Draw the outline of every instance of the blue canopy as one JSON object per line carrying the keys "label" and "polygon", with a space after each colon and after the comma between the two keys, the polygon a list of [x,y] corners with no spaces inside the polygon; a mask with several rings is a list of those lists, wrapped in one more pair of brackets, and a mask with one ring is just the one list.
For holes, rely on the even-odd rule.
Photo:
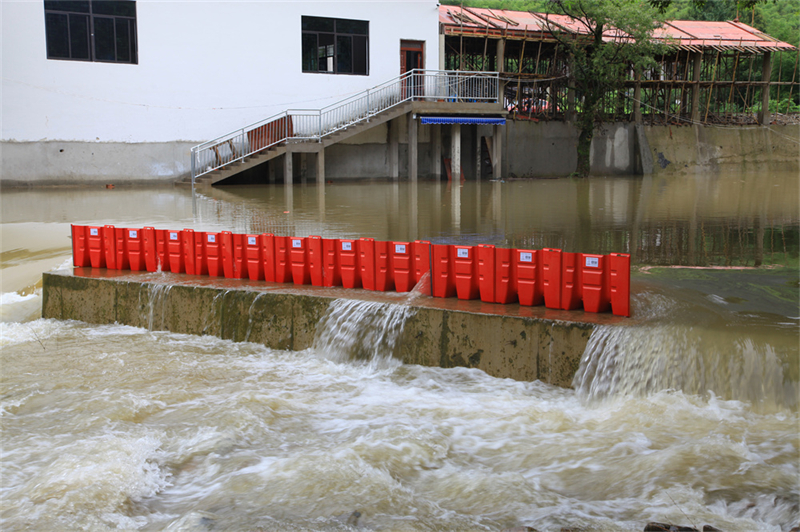
{"label": "blue canopy", "polygon": [[455,116],[433,117],[425,116],[420,118],[422,124],[467,124],[490,125],[505,125],[506,122],[505,118],[487,117],[469,117]]}

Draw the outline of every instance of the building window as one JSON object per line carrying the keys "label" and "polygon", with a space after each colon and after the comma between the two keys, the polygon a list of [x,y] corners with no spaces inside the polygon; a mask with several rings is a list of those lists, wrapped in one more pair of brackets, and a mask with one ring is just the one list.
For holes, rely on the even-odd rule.
{"label": "building window", "polygon": [[302,72],[313,72],[339,74],[345,74],[368,75],[368,59],[369,21],[364,21],[302,16]]}
{"label": "building window", "polygon": [[108,62],[138,64],[136,37],[136,2],[132,0],[88,0],[68,1],[44,0],[47,59]]}

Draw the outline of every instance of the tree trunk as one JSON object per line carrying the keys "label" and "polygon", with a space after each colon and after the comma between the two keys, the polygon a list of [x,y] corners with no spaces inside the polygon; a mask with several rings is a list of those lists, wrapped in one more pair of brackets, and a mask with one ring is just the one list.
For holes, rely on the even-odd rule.
{"label": "tree trunk", "polygon": [[590,151],[593,134],[593,126],[589,126],[589,129],[581,129],[579,136],[577,148],[577,164],[576,173],[581,177],[586,177],[589,175],[591,162],[590,157]]}

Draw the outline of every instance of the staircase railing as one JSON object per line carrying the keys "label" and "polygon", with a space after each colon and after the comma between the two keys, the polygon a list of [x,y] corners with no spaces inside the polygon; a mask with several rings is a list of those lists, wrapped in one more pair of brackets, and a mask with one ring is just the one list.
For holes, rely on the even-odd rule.
{"label": "staircase railing", "polygon": [[370,120],[375,115],[408,101],[484,102],[493,104],[501,100],[498,72],[441,71],[416,69],[405,73],[399,77],[320,109],[315,110],[299,109],[285,111],[194,147],[191,151],[191,168],[193,185],[196,178],[288,141],[321,141],[325,137],[353,125]]}

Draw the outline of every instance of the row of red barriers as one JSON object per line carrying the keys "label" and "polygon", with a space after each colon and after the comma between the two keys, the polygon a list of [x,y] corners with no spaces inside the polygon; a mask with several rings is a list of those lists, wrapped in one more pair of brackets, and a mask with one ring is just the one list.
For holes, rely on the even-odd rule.
{"label": "row of red barriers", "polygon": [[129,229],[110,226],[82,226],[72,225],[74,265],[84,267],[172,272],[330,287],[363,288],[367,290],[409,292],[430,271],[430,284],[422,290],[434,297],[453,297],[505,304],[517,302],[525,306],[544,305],[548,308],[570,310],[582,308],[588,312],[612,311],[615,315],[630,316],[630,255],[621,253],[605,255],[563,252],[559,249],[534,250],[499,248],[492,245],[435,245],[427,241],[399,242],[377,241],[371,238],[349,239],[326,239],[316,236],[298,238],[267,234],[253,235],[228,232],[173,231],[153,228]]}

